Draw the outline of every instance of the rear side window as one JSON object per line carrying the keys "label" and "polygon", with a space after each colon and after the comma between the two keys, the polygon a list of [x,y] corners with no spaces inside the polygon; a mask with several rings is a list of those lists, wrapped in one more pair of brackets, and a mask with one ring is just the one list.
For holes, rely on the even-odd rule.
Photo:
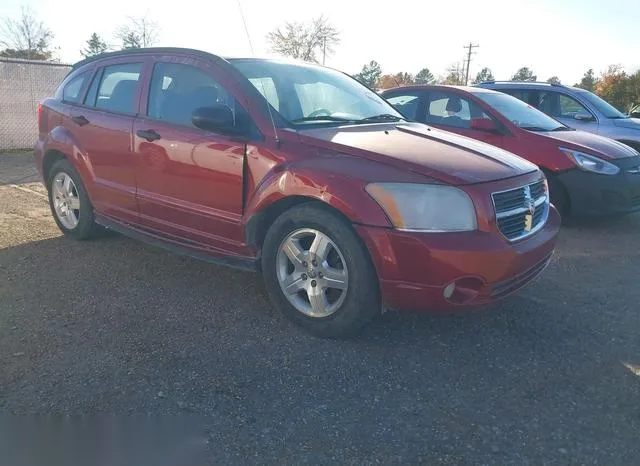
{"label": "rear side window", "polygon": [[409,119],[413,120],[417,118],[418,109],[420,100],[420,96],[413,94],[403,94],[399,95],[395,95],[386,99],[392,105],[404,116]]}
{"label": "rear side window", "polygon": [[428,124],[437,124],[461,128],[470,128],[470,120],[473,118],[489,118],[476,103],[461,96],[455,93],[442,91],[438,91],[429,93],[429,100],[427,104],[427,110],[425,122]]}
{"label": "rear side window", "polygon": [[142,64],[140,63],[123,64],[111,65],[104,68],[100,78],[96,77],[87,95],[86,104],[97,108],[119,113],[134,113],[136,109],[135,97],[139,80]]}
{"label": "rear side window", "polygon": [[85,72],[72,79],[64,86],[62,94],[62,100],[67,103],[71,103],[75,104],[80,102],[81,92],[83,86],[89,75],[89,74]]}
{"label": "rear side window", "polygon": [[534,90],[520,89],[495,89],[501,92],[505,93],[517,98],[522,101],[536,108],[539,108],[539,99],[538,92]]}

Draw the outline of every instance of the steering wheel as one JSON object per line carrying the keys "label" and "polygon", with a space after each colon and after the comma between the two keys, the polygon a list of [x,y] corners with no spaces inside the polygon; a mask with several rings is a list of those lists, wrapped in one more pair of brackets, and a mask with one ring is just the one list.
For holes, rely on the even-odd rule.
{"label": "steering wheel", "polygon": [[325,116],[330,116],[331,114],[332,113],[328,110],[323,108],[316,110],[309,114],[308,117]]}

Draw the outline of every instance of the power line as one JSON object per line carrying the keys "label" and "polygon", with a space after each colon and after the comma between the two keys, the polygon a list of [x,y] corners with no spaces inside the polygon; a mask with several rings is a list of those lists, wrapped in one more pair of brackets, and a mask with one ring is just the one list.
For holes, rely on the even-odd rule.
{"label": "power line", "polygon": [[470,66],[472,53],[473,53],[473,49],[478,47],[480,46],[476,44],[472,44],[470,41],[469,45],[462,47],[467,50],[466,66],[465,77],[465,85],[468,85],[469,75]]}

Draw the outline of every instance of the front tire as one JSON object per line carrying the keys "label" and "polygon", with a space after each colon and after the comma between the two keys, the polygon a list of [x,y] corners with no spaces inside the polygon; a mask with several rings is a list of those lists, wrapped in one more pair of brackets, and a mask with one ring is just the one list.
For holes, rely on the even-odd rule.
{"label": "front tire", "polygon": [[61,159],[54,164],[50,172],[47,184],[49,203],[54,219],[60,230],[66,235],[78,240],[83,240],[93,237],[96,232],[96,227],[93,209],[85,188],[79,175],[74,166],[66,159]]}
{"label": "front tire", "polygon": [[556,208],[563,220],[569,219],[570,211],[570,203],[568,194],[563,184],[553,175],[548,176],[548,180],[550,201]]}
{"label": "front tire", "polygon": [[294,207],[280,215],[271,226],[266,235],[262,250],[262,270],[267,291],[272,303],[292,321],[314,335],[326,338],[339,338],[355,334],[382,312],[377,276],[367,251],[348,223],[327,207],[310,203]]}

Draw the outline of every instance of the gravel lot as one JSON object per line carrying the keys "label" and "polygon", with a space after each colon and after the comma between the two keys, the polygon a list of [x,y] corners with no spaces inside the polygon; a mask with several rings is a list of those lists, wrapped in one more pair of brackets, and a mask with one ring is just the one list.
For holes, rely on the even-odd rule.
{"label": "gravel lot", "polygon": [[388,314],[358,338],[348,341],[328,341],[312,338],[292,326],[269,305],[258,275],[240,272],[185,258],[111,234],[90,242],[76,242],[60,237],[28,155],[0,155],[0,412],[20,414],[169,414],[198,423],[208,463],[215,464],[469,464],[638,464],[640,454],[640,254],[639,249],[640,215],[609,222],[586,222],[564,228],[554,261],[538,281],[494,308],[466,315],[446,316]]}

